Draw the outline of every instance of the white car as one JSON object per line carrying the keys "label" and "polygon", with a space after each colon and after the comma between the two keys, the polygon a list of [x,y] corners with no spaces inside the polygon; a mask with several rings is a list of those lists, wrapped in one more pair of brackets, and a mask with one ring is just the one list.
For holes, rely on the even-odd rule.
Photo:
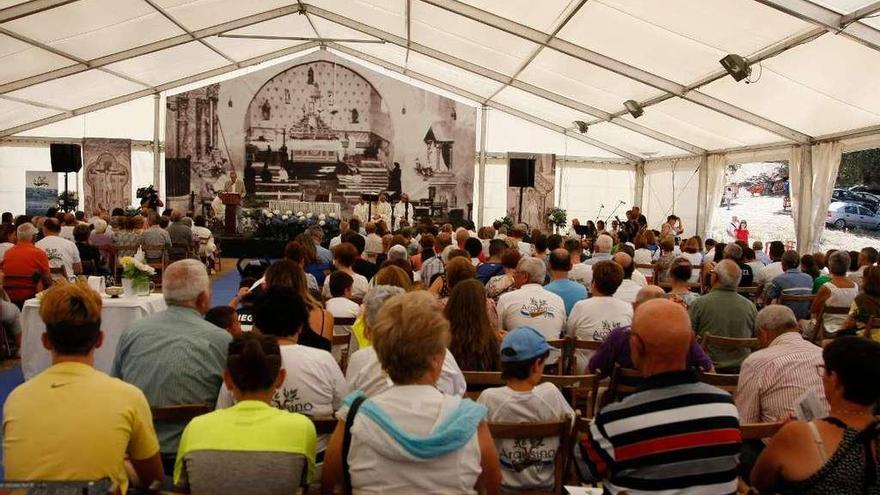
{"label": "white car", "polygon": [[829,205],[826,221],[826,225],[833,225],[836,229],[853,228],[855,227],[867,229],[875,229],[880,230],[880,216],[864,206],[853,203],[845,202],[834,202]]}

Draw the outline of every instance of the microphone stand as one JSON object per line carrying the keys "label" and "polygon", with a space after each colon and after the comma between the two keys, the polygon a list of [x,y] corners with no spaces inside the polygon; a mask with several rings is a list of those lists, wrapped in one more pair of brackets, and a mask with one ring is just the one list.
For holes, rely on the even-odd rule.
{"label": "microphone stand", "polygon": [[600,202],[600,207],[595,218],[596,218],[597,223],[600,219],[601,213],[604,208],[604,204],[601,204]]}
{"label": "microphone stand", "polygon": [[624,204],[625,202],[621,200],[615,207],[614,210],[612,210],[611,214],[607,217],[605,221],[605,222],[607,226],[608,221],[614,216],[620,205]]}

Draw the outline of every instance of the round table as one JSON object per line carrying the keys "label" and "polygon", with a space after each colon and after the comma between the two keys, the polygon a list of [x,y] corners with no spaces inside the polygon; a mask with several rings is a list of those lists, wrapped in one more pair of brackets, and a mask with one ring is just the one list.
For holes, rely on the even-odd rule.
{"label": "round table", "polygon": [[[110,374],[120,335],[135,320],[143,318],[167,308],[162,294],[151,294],[147,296],[139,296],[128,298],[111,298],[104,295],[103,300],[101,329],[105,335],[102,346],[95,351],[94,368]],[[21,359],[22,372],[26,380],[36,375],[51,365],[51,355],[42,345],[41,336],[45,331],[45,326],[39,315],[39,300],[31,299],[25,302],[21,315],[22,326]]]}

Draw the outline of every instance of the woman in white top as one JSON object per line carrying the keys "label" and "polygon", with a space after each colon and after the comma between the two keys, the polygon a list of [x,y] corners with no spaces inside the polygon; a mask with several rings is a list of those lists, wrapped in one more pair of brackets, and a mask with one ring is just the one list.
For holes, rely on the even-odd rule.
{"label": "woman in white top", "polygon": [[[322,483],[322,493],[332,494],[337,486],[343,484],[343,457],[347,462],[352,494],[393,494],[434,493],[474,494],[478,491],[497,494],[501,476],[497,452],[485,421],[487,409],[468,400],[445,395],[434,386],[440,375],[449,337],[448,323],[438,309],[434,297],[422,290],[392,297],[385,303],[373,332],[373,347],[393,384],[391,388],[362,402],[362,395],[356,392],[345,399],[337,415],[340,421],[328,447]],[[349,428],[350,449],[343,453],[349,412],[347,406],[358,407]]]}
{"label": "woman in white top", "polygon": [[[276,336],[281,353],[283,367],[286,371],[286,376],[281,387],[276,390],[271,402],[274,407],[314,418],[332,416],[340,406],[343,398],[349,391],[339,366],[330,353],[316,348],[299,345],[300,332],[309,318],[309,311],[291,287],[271,286],[255,301],[252,309],[255,328],[264,334]],[[217,409],[232,407],[235,402],[231,393],[224,384],[221,388],[217,402]],[[319,435],[317,441],[318,465],[329,439],[329,435]]]}
{"label": "woman in white top", "polygon": [[[850,261],[850,254],[843,250],[839,250],[831,254],[828,258],[827,263],[831,276],[831,281],[825,283],[818,291],[813,301],[811,312],[815,318],[823,307],[850,308],[859,292],[859,286],[846,276]],[[847,318],[847,315],[824,315],[823,320],[825,331],[831,334],[838,332]]]}
{"label": "woman in white top", "polygon": [[699,281],[699,274],[702,268],[703,258],[701,243],[698,237],[692,237],[685,242],[681,256],[682,257],[688,260],[694,269],[689,283],[695,283]]}
{"label": "woman in white top", "polygon": [[[648,244],[646,232],[642,231],[637,234],[634,240],[635,252],[634,250],[633,262],[637,265],[648,265],[653,263],[653,255],[652,251],[648,249]],[[653,268],[638,268],[639,272],[646,276],[653,277]]]}

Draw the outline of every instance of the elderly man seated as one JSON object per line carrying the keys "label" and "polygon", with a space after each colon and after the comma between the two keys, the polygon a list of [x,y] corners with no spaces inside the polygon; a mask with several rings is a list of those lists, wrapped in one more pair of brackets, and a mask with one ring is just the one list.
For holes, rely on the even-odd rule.
{"label": "elderly man seated", "polygon": [[[728,393],[699,381],[695,372],[687,368],[688,350],[693,338],[687,313],[680,305],[668,300],[650,300],[639,306],[634,316],[630,339],[632,360],[646,381],[639,391],[602,409],[593,422],[575,457],[582,477],[602,480],[606,493],[677,493],[728,494],[737,492],[737,469],[741,440],[736,407]],[[585,475],[588,468],[591,476]]]}
{"label": "elderly man seated", "polygon": [[[631,330],[631,325],[625,325],[612,330],[595,353],[590,357],[588,367],[589,373],[594,373],[609,377],[616,365],[625,368],[634,368],[629,345]],[[708,371],[714,369],[711,360],[693,338],[689,347],[687,358],[688,367]],[[660,287],[655,285],[650,285],[639,290],[633,304],[635,311],[642,304],[650,300],[667,298],[666,292]]]}
{"label": "elderly man seated", "polygon": [[[183,404],[215,404],[221,386],[228,346],[232,339],[228,332],[204,320],[203,316],[211,307],[210,285],[206,269],[199,261],[187,259],[170,264],[163,273],[163,294],[168,310],[137,320],[121,334],[111,374],[141,389],[152,407],[162,407]],[[157,430],[166,475],[172,473],[181,433],[186,425],[181,423],[158,423]]]}
{"label": "elderly man seated", "polygon": [[52,286],[52,281],[49,260],[47,253],[34,245],[33,240],[39,230],[32,224],[27,222],[20,225],[16,230],[17,243],[6,251],[0,269],[3,273],[3,288],[12,303],[21,308],[26,300],[35,296],[40,281],[45,287]]}
{"label": "elderly man seated", "polygon": [[828,410],[821,377],[816,368],[823,364],[821,348],[803,339],[799,331],[798,321],[790,308],[780,305],[770,305],[758,312],[756,322],[758,340],[764,348],[752,353],[742,363],[736,397],[736,403],[742,423],[773,422],[787,419],[793,416],[795,403],[806,392],[811,390]]}
{"label": "elderly man seated", "polygon": [[[392,386],[387,374],[382,368],[374,348],[369,346],[353,353],[350,358],[346,372],[346,380],[351,390],[361,390],[368,396],[378,395]],[[382,312],[382,307],[387,300],[405,292],[402,288],[384,285],[380,285],[371,289],[364,298],[363,307],[364,312],[365,334],[367,339],[372,339],[372,331]],[[449,395],[463,396],[466,390],[466,383],[462,373],[452,354],[447,349],[436,387],[443,393]]]}
{"label": "elderly man seated", "polygon": [[[753,338],[757,311],[753,302],[737,293],[736,289],[740,283],[742,273],[738,265],[729,258],[720,262],[711,273],[711,289],[709,293],[695,300],[689,307],[690,320],[694,330],[700,337],[709,334],[720,336],[738,338]],[[750,353],[747,348],[724,348],[709,346],[708,350],[718,372],[737,374],[742,362]]]}

